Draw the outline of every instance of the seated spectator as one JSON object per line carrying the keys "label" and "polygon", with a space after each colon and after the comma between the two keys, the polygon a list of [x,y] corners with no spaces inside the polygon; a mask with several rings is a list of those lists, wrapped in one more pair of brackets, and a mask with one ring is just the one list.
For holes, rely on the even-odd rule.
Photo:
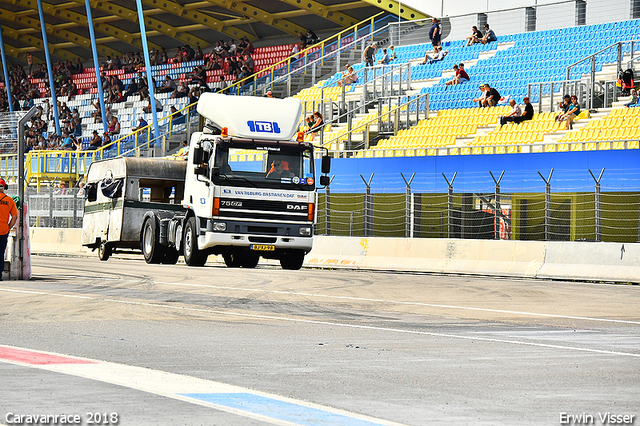
{"label": "seated spectator", "polygon": [[196,52],[194,58],[196,61],[204,59],[204,54],[200,46],[197,46]]}
{"label": "seated spectator", "polygon": [[512,109],[511,110],[507,115],[503,116],[500,117],[500,125],[504,125],[508,122],[509,122],[513,121],[515,117],[518,117],[522,115],[522,111],[520,107],[516,102],[515,99],[510,99],[509,103]]}
{"label": "seated spectator", "polygon": [[74,128],[73,135],[78,138],[82,136],[82,128],[81,119],[78,117],[73,119]]}
{"label": "seated spectator", "polygon": [[131,129],[133,132],[144,129],[145,128],[149,125],[148,124],[144,118],[145,117],[139,117],[139,121],[138,126],[135,127]]}
{"label": "seated spectator", "polygon": [[185,82],[181,82],[178,87],[170,96],[173,100],[174,99],[180,98],[188,96],[189,92],[189,88],[187,84]]}
{"label": "seated spectator", "polygon": [[184,124],[186,118],[181,112],[177,111],[176,107],[172,105],[170,108],[170,112],[171,122],[173,125]]}
{"label": "seated spectator", "polygon": [[106,147],[112,143],[112,140],[108,132],[104,132],[103,134],[102,141],[102,147]]}
{"label": "seated spectator", "polygon": [[560,117],[562,117],[569,109],[571,105],[571,99],[570,95],[566,94],[568,95],[564,95],[563,100],[559,103],[558,108],[558,110],[562,112],[561,113],[557,115],[556,114],[555,121],[559,121]]}
{"label": "seated spectator", "polygon": [[319,38],[318,37],[312,30],[308,29],[306,34],[307,42],[308,45],[314,45],[318,43],[319,42]]}
{"label": "seated spectator", "polygon": [[534,110],[532,105],[528,97],[523,97],[523,101],[525,105],[524,113],[520,116],[518,117],[514,117],[513,122],[517,123],[518,124],[524,121],[530,120],[532,119],[534,114]]}
{"label": "seated spectator", "polygon": [[630,89],[630,97],[631,95],[630,101],[624,104],[625,107],[629,107],[633,105],[637,105],[638,101],[638,95],[636,90],[634,89]]}
{"label": "seated spectator", "polygon": [[499,93],[495,88],[491,88],[489,84],[485,83],[484,86],[485,86],[486,96],[482,101],[482,106],[488,106],[492,107],[497,105],[500,100],[501,97]]}
{"label": "seated spectator", "polygon": [[459,84],[463,82],[466,82],[470,80],[469,76],[464,69],[464,65],[465,64],[461,63],[458,65],[454,65],[453,68],[455,72],[455,74],[451,81],[446,82],[446,86]]}
{"label": "seated spectator", "polygon": [[124,94],[122,95],[126,102],[126,99],[130,96],[136,94],[138,91],[138,85],[135,77],[133,77],[130,82]]}
{"label": "seated spectator", "polygon": [[87,150],[94,150],[99,149],[102,145],[102,139],[99,135],[96,129],[93,132],[93,136],[88,147],[87,146]]}
{"label": "seated spectator", "polygon": [[74,150],[75,146],[71,137],[67,132],[63,133],[63,141],[61,146],[60,147],[61,150]]}
{"label": "seated spectator", "polygon": [[238,75],[237,79],[240,80],[241,80],[248,77],[252,75],[247,66],[242,66],[241,72]]}
{"label": "seated spectator", "polygon": [[382,59],[378,60],[378,64],[382,64],[385,65],[389,63],[390,62],[390,58],[387,52],[387,48],[383,48],[383,55]]}
{"label": "seated spectator", "polygon": [[338,86],[354,84],[358,81],[358,77],[352,66],[348,65],[347,64],[347,69],[346,71],[341,74],[343,74],[343,78],[337,82]]}
{"label": "seated spectator", "polygon": [[174,158],[182,158],[186,159],[188,155],[189,151],[189,146],[186,139],[182,141],[182,146],[176,153],[172,154],[173,159]]}
{"label": "seated spectator", "polygon": [[392,61],[396,59],[395,48],[394,50],[394,45],[390,45],[389,48],[389,57],[390,61]]}
{"label": "seated spectator", "polygon": [[566,122],[566,130],[573,129],[573,122],[577,117],[580,113],[580,108],[577,97],[578,96],[572,95],[570,99],[571,99],[571,104],[567,112],[558,118],[558,121],[562,122]]}
{"label": "seated spectator", "polygon": [[162,85],[159,89],[157,89],[158,93],[169,93],[175,91],[177,87],[174,81],[170,76],[171,75],[166,75],[165,80]]}
{"label": "seated spectator", "polygon": [[419,63],[423,65],[427,63],[427,62],[432,63],[442,60],[449,52],[448,50],[443,51],[441,46],[435,46],[434,49],[433,55],[429,55],[429,53],[425,54],[424,62]]}
{"label": "seated spectator", "polygon": [[[156,99],[155,100],[155,106],[156,112],[161,112],[164,108],[160,100]],[[147,97],[148,105],[142,109],[146,113],[152,113],[151,105],[151,101],[150,97]]]}
{"label": "seated spectator", "polygon": [[229,56],[236,56],[238,52],[237,51],[237,47],[235,43],[234,39],[230,39],[232,40],[229,40],[227,52]]}
{"label": "seated spectator", "polygon": [[122,69],[122,63],[118,55],[115,55],[112,62],[112,67],[111,69],[117,70]]}
{"label": "seated spectator", "polygon": [[483,45],[488,43],[497,41],[497,38],[494,32],[494,31],[489,28],[489,24],[485,24],[484,27],[485,31],[485,35],[480,39],[480,41]]}
{"label": "seated spectator", "polygon": [[112,116],[110,121],[108,125],[108,132],[109,136],[111,136],[116,135],[120,133],[120,123],[116,116]]}
{"label": "seated spectator", "polygon": [[472,26],[472,35],[466,38],[467,40],[466,46],[470,46],[477,43],[480,43],[480,41],[483,37],[482,33],[481,32],[477,27],[478,26]]}
{"label": "seated spectator", "polygon": [[247,45],[242,54],[254,54],[255,50],[255,48],[251,41],[250,42],[246,36],[244,39],[247,44]]}

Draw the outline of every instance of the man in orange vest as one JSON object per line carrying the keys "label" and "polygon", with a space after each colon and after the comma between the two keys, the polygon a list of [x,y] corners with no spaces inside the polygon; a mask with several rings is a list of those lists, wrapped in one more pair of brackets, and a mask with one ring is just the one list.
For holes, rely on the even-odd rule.
{"label": "man in orange vest", "polygon": [[4,266],[5,252],[9,233],[16,223],[18,218],[18,213],[16,205],[13,199],[9,196],[5,194],[5,191],[8,187],[4,179],[0,179],[0,251],[1,255],[0,260],[0,281],[2,281],[2,273],[4,270]]}

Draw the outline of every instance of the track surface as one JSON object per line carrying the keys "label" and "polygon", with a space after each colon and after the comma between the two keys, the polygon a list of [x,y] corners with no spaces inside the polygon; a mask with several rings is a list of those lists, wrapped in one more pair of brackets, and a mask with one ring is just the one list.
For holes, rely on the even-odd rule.
{"label": "track surface", "polygon": [[[231,269],[211,264],[203,268],[145,264],[142,260],[112,259],[105,263],[91,258],[33,257],[34,280],[0,282],[0,424],[12,424],[15,415],[79,415],[86,425],[91,413],[116,413],[119,425],[363,425],[386,424],[427,425],[571,425],[569,416],[593,416],[593,424],[614,424],[600,419],[605,413],[632,416],[633,424],[639,425],[640,365],[640,286],[339,270],[286,271],[261,264],[257,269]],[[26,352],[26,358],[15,357],[17,350],[42,351],[47,354]]]}

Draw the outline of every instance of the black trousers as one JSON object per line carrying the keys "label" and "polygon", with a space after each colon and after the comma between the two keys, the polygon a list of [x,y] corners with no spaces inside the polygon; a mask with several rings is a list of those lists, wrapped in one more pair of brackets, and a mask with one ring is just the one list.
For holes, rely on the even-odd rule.
{"label": "black trousers", "polygon": [[0,235],[0,255],[1,253],[0,260],[0,281],[2,278],[2,274],[4,270],[5,257],[5,253],[9,234],[4,234],[6,235]]}

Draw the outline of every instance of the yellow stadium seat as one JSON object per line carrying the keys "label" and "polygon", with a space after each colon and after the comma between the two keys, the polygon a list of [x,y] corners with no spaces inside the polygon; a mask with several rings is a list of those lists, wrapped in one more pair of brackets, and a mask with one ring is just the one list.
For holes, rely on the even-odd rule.
{"label": "yellow stadium seat", "polygon": [[623,142],[614,142],[612,146],[612,149],[624,149],[625,147],[625,143]]}
{"label": "yellow stadium seat", "polygon": [[506,152],[506,146],[499,146],[497,147],[496,147],[494,152],[497,154],[505,154]]}
{"label": "yellow stadium seat", "polygon": [[571,146],[571,151],[582,151],[583,149],[582,143],[572,143]]}
{"label": "yellow stadium seat", "polygon": [[637,141],[629,141],[627,145],[627,148],[630,149],[638,149],[639,147],[640,142],[636,140]]}
{"label": "yellow stadium seat", "polygon": [[590,142],[585,144],[584,145],[584,150],[589,151],[596,150],[596,143],[592,142]]}
{"label": "yellow stadium seat", "polygon": [[556,150],[556,145],[554,144],[547,144],[545,145],[544,146],[544,152],[555,152]]}
{"label": "yellow stadium seat", "polygon": [[569,144],[558,144],[558,148],[557,151],[560,152],[565,152],[569,151]]}
{"label": "yellow stadium seat", "polygon": [[598,150],[607,150],[611,149],[611,142],[599,142],[598,145]]}
{"label": "yellow stadium seat", "polygon": [[472,148],[466,147],[464,147],[460,149],[460,154],[463,155],[470,155],[471,151]]}
{"label": "yellow stadium seat", "polygon": [[417,149],[416,152],[416,156],[426,156],[426,149]]}
{"label": "yellow stadium seat", "polygon": [[520,151],[520,147],[517,145],[512,145],[507,147],[507,153],[512,154],[521,152]]}
{"label": "yellow stadium seat", "polygon": [[429,156],[435,156],[436,154],[436,150],[432,148],[430,148],[426,150],[426,155]]}

